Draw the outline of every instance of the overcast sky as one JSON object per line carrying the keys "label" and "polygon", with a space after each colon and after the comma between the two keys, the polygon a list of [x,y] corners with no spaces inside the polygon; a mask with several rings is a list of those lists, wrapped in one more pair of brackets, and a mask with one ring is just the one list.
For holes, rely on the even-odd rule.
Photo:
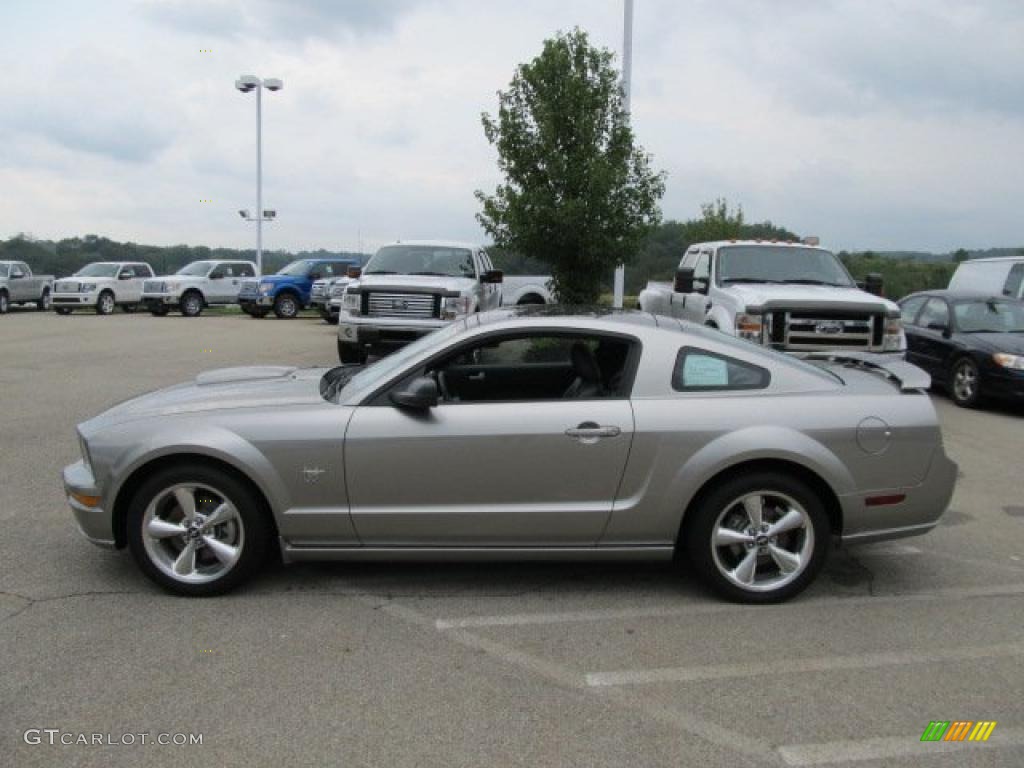
{"label": "overcast sky", "polygon": [[[235,210],[255,206],[255,99],[232,88],[238,74],[283,78],[284,91],[264,96],[264,202],[280,212],[263,236],[267,248],[372,248],[396,238],[452,238],[481,241],[474,189],[492,190],[498,180],[494,153],[483,136],[479,113],[496,111],[496,91],[507,86],[516,65],[537,54],[545,37],[578,25],[598,44],[621,51],[623,0],[93,0],[1,0],[0,238],[24,231],[42,239],[94,233],[136,242],[252,246],[255,234]],[[1019,0],[635,0],[633,120],[640,141],[668,175],[663,216],[682,220],[698,214],[700,203],[721,196],[742,204],[749,220],[770,219],[835,249],[951,249],[1024,244],[1024,3]]]}

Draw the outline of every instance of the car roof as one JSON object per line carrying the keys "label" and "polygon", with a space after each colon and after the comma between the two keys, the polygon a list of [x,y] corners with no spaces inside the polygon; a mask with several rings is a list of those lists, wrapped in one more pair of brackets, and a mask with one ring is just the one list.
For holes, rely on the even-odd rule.
{"label": "car roof", "polygon": [[398,245],[423,246],[427,246],[453,248],[459,248],[471,250],[477,250],[481,247],[477,244],[467,242],[443,240],[433,240],[426,239],[422,240],[403,240],[387,243],[383,247]]}
{"label": "car roof", "polygon": [[990,257],[969,259],[960,263],[959,266],[981,263],[1004,262],[1019,262],[1024,261],[1024,255],[1018,255],[1014,256]]}
{"label": "car roof", "polygon": [[697,243],[692,244],[687,250],[687,252],[694,247],[701,247],[716,248],[730,246],[774,246],[800,248],[826,251],[831,252],[827,249],[818,245],[811,245],[800,242],[794,242],[785,240],[751,239],[736,239],[734,240],[722,240]]}
{"label": "car roof", "polygon": [[920,291],[909,295],[900,300],[902,302],[918,297],[931,297],[942,298],[953,301],[960,300],[988,300],[1013,301],[1012,297],[995,295],[989,292],[963,290],[936,289],[932,290]]}

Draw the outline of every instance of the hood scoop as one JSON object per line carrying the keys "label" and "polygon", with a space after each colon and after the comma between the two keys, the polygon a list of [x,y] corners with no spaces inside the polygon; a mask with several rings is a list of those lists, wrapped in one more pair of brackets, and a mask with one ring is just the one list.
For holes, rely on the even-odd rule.
{"label": "hood scoop", "polygon": [[195,380],[197,386],[276,379],[284,378],[294,373],[298,368],[291,366],[252,366],[217,369],[199,374]]}

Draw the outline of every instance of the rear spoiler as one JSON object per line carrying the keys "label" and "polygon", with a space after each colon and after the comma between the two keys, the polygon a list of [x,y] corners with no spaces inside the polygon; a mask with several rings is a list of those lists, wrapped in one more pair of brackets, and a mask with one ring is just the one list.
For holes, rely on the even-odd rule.
{"label": "rear spoiler", "polygon": [[902,391],[927,390],[931,385],[931,376],[920,368],[904,360],[898,352],[890,355],[855,351],[831,351],[799,355],[802,359],[811,361],[818,360],[880,372],[897,383]]}

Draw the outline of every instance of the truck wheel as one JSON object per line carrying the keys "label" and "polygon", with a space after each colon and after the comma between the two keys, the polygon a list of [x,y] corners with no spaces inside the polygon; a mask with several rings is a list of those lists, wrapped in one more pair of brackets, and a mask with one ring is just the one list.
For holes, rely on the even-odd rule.
{"label": "truck wheel", "polygon": [[49,289],[45,289],[40,299],[37,303],[37,307],[39,311],[48,311],[51,307],[51,294]]}
{"label": "truck wheel", "polygon": [[355,364],[360,365],[365,364],[367,357],[366,351],[359,345],[342,342],[338,340],[337,345],[339,360],[343,365]]}
{"label": "truck wheel", "polygon": [[774,472],[755,472],[732,477],[704,494],[688,512],[681,535],[681,542],[695,571],[706,584],[728,599],[748,603],[773,603],[791,598],[808,586],[824,563],[829,548],[831,529],[822,501],[814,491],[795,477]]}
{"label": "truck wheel", "polygon": [[259,307],[251,309],[250,313],[251,317],[257,319],[261,319],[265,318],[269,311],[267,308]]}
{"label": "truck wheel", "polygon": [[151,315],[155,317],[163,317],[167,316],[169,312],[169,308],[164,305],[159,305],[150,309]]}
{"label": "truck wheel", "polygon": [[299,311],[299,305],[293,293],[286,292],[278,295],[274,304],[274,312],[277,317],[283,319],[291,319],[296,317]]}
{"label": "truck wheel", "polygon": [[126,314],[130,314],[136,312],[139,306],[135,304],[123,304],[121,307],[123,312]]}
{"label": "truck wheel", "polygon": [[113,313],[116,305],[114,294],[108,290],[100,293],[95,308],[96,313],[100,315],[109,315]]}
{"label": "truck wheel", "polygon": [[64,316],[70,315],[72,311],[69,307],[61,307],[59,306],[54,308],[56,313],[59,315]]}
{"label": "truck wheel", "polygon": [[182,297],[180,307],[182,315],[186,317],[197,317],[201,314],[203,307],[203,300],[201,295],[196,291],[189,291]]}
{"label": "truck wheel", "polygon": [[5,314],[9,312],[10,306],[8,293],[5,291],[0,291],[0,314]]}
{"label": "truck wheel", "polygon": [[263,501],[250,485],[232,474],[200,464],[177,464],[156,473],[145,481],[131,500],[127,517],[127,544],[135,560],[145,575],[163,588],[182,595],[203,596],[226,592],[251,576],[265,560],[273,532]]}

